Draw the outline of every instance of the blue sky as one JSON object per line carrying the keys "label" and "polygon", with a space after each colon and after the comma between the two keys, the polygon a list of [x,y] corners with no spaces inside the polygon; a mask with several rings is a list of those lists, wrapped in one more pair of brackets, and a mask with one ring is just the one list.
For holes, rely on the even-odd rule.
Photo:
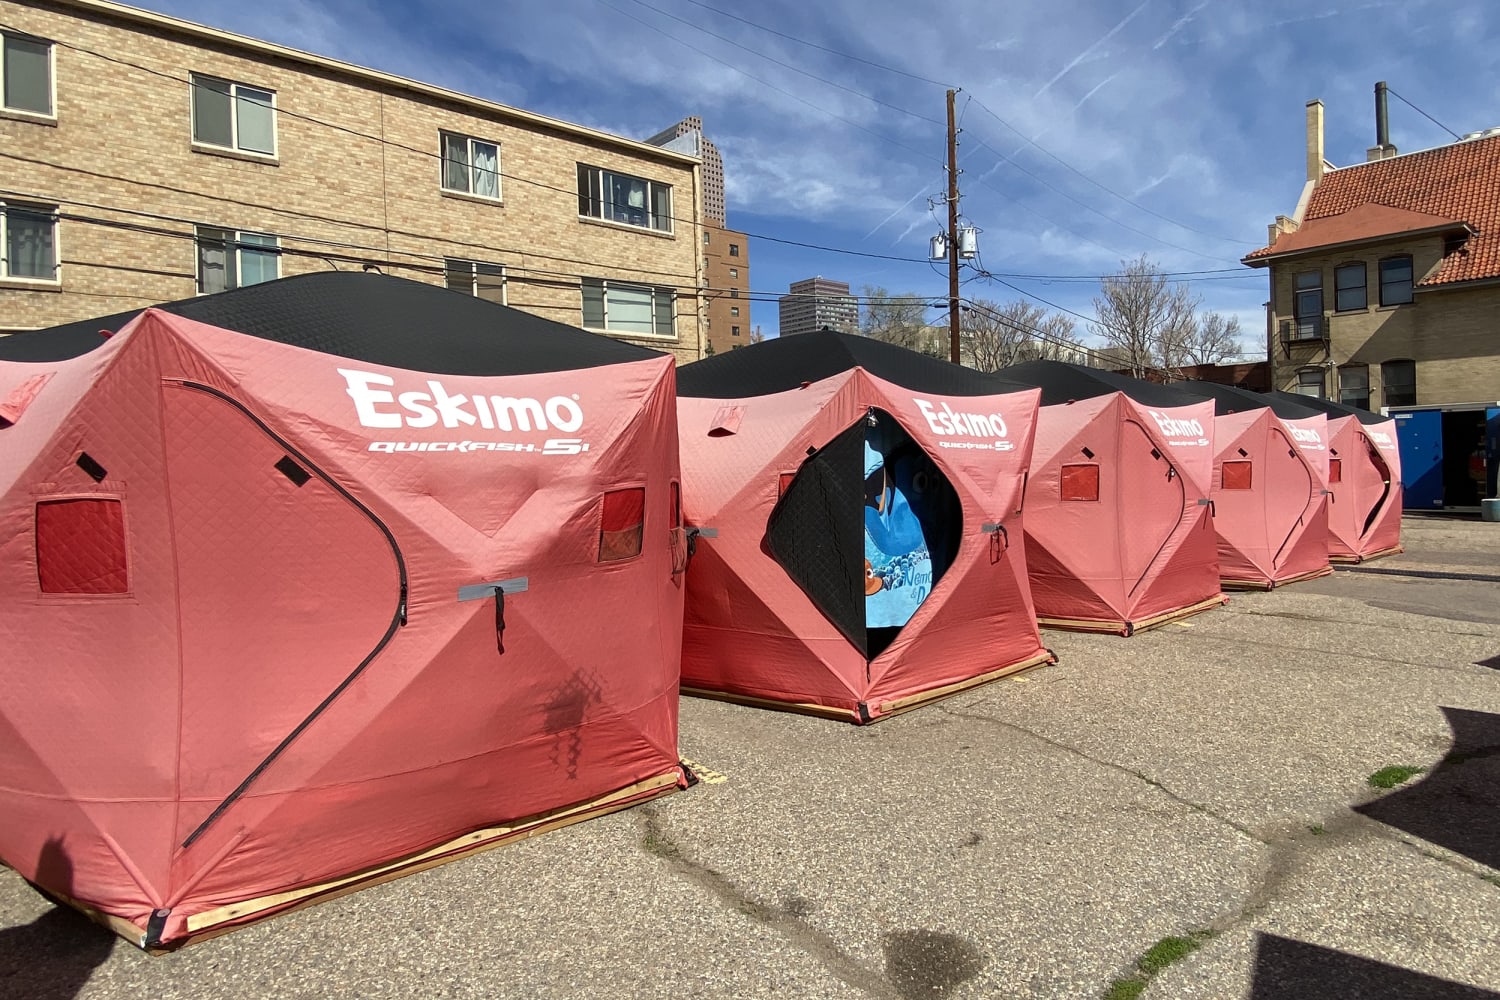
{"label": "blue sky", "polygon": [[[750,233],[754,323],[776,333],[776,297],[791,281],[815,275],[944,298],[947,272],[924,261],[944,208],[928,204],[945,189],[945,86],[959,87],[962,212],[981,234],[981,265],[993,275],[1095,276],[1117,270],[1121,259],[1145,253],[1169,272],[1233,271],[1189,276],[1207,308],[1239,316],[1252,351],[1264,336],[1265,272],[1239,268],[1238,258],[1264,242],[1266,223],[1294,209],[1304,176],[1304,104],[1315,97],[1326,104],[1326,156],[1338,165],[1360,162],[1374,139],[1373,84],[1378,80],[1458,134],[1500,125],[1500,6],[1489,0],[1096,0],[891,2],[887,0],[760,0],[555,0],[536,2],[321,0],[144,0],[152,9],[418,79],[623,135],[642,138],[696,113],[725,159],[729,225]],[[1098,281],[1004,277],[1014,288],[966,270],[965,296],[1005,301],[1029,294],[1089,316]],[[1393,96],[1391,139],[1404,153],[1453,141],[1444,129]],[[764,237],[906,259],[886,260],[794,247]]]}

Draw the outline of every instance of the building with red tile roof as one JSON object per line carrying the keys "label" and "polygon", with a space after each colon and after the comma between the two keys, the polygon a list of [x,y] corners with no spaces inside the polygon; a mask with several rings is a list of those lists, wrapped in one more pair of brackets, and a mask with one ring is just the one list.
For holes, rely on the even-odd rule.
{"label": "building with red tile roof", "polygon": [[1307,181],[1293,216],[1280,216],[1269,228],[1268,245],[1245,256],[1243,263],[1269,271],[1268,335],[1273,387],[1371,407],[1465,404],[1500,400],[1500,128],[1478,133],[1443,147],[1402,154],[1384,140],[1368,151],[1366,162],[1336,168],[1323,158],[1323,104],[1315,100],[1307,105]]}

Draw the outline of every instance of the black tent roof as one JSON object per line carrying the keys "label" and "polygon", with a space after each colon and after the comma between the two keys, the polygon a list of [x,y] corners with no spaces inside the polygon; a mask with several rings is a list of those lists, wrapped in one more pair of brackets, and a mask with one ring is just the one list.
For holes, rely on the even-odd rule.
{"label": "black tent roof", "polygon": [[1018,385],[991,374],[983,373],[872,338],[826,331],[773,338],[680,367],[676,375],[679,396],[728,399],[766,395],[790,390],[857,368],[913,391],[955,396],[990,395],[1022,391],[1030,386]]}
{"label": "black tent roof", "polygon": [[1333,401],[1312,397],[1292,394],[1279,391],[1274,391],[1266,395],[1303,405],[1333,417],[1355,416],[1361,424],[1370,425],[1386,422],[1391,418],[1363,409]]}
{"label": "black tent roof", "polygon": [[1223,415],[1259,409],[1270,408],[1279,418],[1295,420],[1318,416],[1321,412],[1298,401],[1299,397],[1289,397],[1264,394],[1250,390],[1222,384],[1190,380],[1179,384],[1188,390],[1214,399],[1216,415]]}
{"label": "black tent roof", "polygon": [[1200,403],[1206,398],[1205,394],[1184,389],[1185,382],[1169,385],[1150,382],[1104,370],[1049,360],[1035,360],[1003,369],[997,374],[1005,379],[1042,389],[1041,405],[1049,406],[1121,392],[1134,401],[1150,406],[1174,407]]}
{"label": "black tent roof", "polygon": [[[383,274],[360,272],[317,272],[161,305],[160,309],[192,320],[257,337],[372,364],[441,374],[495,376],[581,369],[658,357],[659,353],[437,286]],[[116,332],[138,314],[139,310],[0,338],[0,361],[53,362],[79,356],[101,345],[103,331]]]}

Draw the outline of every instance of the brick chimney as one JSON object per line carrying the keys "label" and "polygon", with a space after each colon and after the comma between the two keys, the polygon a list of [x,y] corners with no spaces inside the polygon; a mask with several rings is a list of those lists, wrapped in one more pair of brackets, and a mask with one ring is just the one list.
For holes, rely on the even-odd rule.
{"label": "brick chimney", "polygon": [[1311,100],[1306,104],[1306,158],[1307,180],[1314,182],[1320,181],[1324,173],[1324,108],[1321,100]]}

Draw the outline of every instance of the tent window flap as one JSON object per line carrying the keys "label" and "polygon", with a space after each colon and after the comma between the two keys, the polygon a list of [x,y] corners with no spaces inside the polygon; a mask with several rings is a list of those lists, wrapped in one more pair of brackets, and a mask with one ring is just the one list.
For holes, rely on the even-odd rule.
{"label": "tent window flap", "polygon": [[39,583],[42,592],[50,594],[122,594],[128,592],[127,563],[122,501],[115,499],[78,498],[42,501],[36,505],[36,551]]}

